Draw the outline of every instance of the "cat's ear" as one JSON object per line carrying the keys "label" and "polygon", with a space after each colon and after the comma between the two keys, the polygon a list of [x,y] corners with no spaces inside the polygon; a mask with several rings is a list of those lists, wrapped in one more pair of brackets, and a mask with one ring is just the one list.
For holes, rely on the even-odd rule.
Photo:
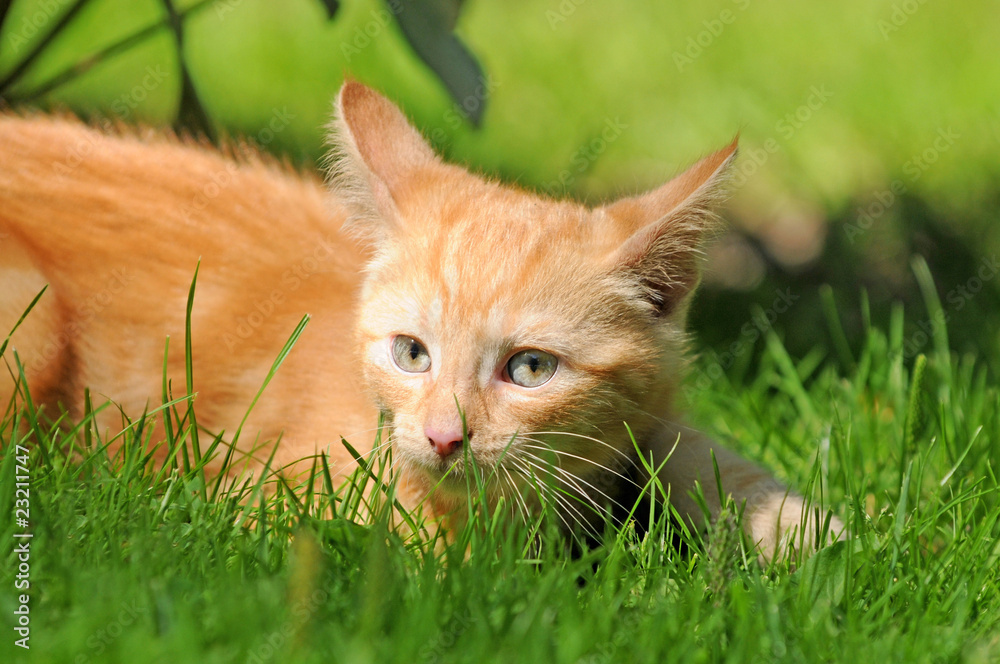
{"label": "cat's ear", "polygon": [[737,155],[737,138],[730,145],[704,158],[682,174],[656,189],[638,196],[622,199],[602,208],[617,227],[625,229],[626,239],[610,256],[615,270],[628,270],[637,277],[645,289],[645,295],[660,316],[667,316],[676,311],[698,284],[700,277],[700,257],[702,245],[711,231],[715,217],[713,209],[724,195],[728,169]]}
{"label": "cat's ear", "polygon": [[335,101],[335,117],[332,127],[330,163],[331,184],[338,196],[351,210],[348,226],[362,235],[378,239],[384,237],[391,226],[398,222],[397,199],[418,170],[441,163],[432,149],[396,106],[383,96],[363,84],[349,80],[342,87]]}

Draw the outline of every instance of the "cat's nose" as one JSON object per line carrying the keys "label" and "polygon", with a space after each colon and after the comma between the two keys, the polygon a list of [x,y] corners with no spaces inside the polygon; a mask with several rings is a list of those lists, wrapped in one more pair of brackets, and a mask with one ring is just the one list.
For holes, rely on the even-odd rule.
{"label": "cat's nose", "polygon": [[[463,441],[461,430],[451,430],[441,431],[429,426],[425,428],[425,434],[435,452],[442,458],[446,458],[462,447]],[[466,435],[471,439],[472,435],[471,431]]]}

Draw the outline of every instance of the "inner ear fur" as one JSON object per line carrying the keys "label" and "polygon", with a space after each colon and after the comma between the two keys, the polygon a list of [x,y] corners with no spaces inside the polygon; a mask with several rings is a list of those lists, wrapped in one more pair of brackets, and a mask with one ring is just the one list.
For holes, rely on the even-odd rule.
{"label": "inner ear fur", "polygon": [[619,200],[601,209],[624,230],[626,238],[612,254],[612,268],[632,272],[644,287],[646,296],[659,315],[667,316],[676,311],[698,284],[700,277],[700,258],[702,246],[714,227],[716,218],[714,210],[724,196],[728,171],[737,154],[738,140],[734,139],[728,146],[702,159],[683,173],[660,187],[644,194]]}
{"label": "inner ear fur", "polygon": [[398,222],[397,197],[420,169],[440,164],[440,160],[429,145],[394,104],[376,91],[358,82],[346,81],[337,95],[329,142],[332,148],[328,166],[331,187],[340,200],[347,205],[352,214],[348,222],[348,227],[361,235],[380,239]]}

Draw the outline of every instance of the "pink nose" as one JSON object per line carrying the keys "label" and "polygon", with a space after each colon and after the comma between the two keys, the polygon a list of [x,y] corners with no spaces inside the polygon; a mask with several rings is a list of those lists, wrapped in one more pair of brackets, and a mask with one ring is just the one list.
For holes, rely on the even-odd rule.
{"label": "pink nose", "polygon": [[[454,430],[440,431],[430,427],[425,427],[425,433],[433,449],[441,458],[445,458],[449,456],[457,450],[461,448],[463,441],[461,430]],[[470,430],[467,434],[470,440],[473,434]]]}

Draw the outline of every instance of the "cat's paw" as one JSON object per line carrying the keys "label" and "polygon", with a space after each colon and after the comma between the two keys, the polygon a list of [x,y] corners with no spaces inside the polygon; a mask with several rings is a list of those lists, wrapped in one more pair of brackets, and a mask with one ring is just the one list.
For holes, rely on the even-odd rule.
{"label": "cat's paw", "polygon": [[818,506],[807,503],[804,498],[783,488],[776,483],[752,501],[748,501],[748,508],[744,516],[744,529],[750,538],[758,547],[764,560],[772,560],[777,558],[798,559],[836,541],[846,538],[846,526],[839,518]]}

